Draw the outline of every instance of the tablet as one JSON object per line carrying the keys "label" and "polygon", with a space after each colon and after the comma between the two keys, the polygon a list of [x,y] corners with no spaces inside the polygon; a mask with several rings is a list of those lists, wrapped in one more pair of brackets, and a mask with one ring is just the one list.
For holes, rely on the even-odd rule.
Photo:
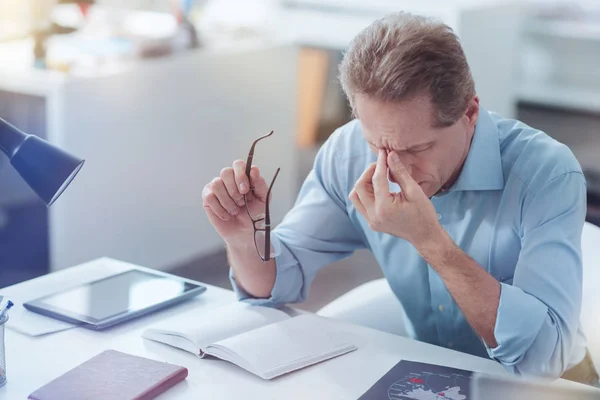
{"label": "tablet", "polygon": [[26,309],[47,316],[86,327],[91,329],[98,330],[129,320],[178,303],[204,292],[206,287],[196,283],[192,283],[172,275],[155,273],[143,270],[133,269],[101,279],[66,289],[60,291],[23,304]]}

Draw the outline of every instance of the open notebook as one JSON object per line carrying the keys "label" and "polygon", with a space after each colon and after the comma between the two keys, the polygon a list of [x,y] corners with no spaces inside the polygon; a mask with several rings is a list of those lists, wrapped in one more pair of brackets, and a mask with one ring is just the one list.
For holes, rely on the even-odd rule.
{"label": "open notebook", "polygon": [[242,303],[235,303],[228,305],[214,308],[196,320],[188,321],[184,327],[167,326],[150,328],[143,332],[144,338],[162,343],[182,349],[202,357],[209,355],[228,361],[257,375],[264,379],[271,379],[278,376],[355,350],[356,346],[352,344],[352,337],[335,327],[332,321],[310,314],[291,317],[280,310],[268,307],[252,306]]}

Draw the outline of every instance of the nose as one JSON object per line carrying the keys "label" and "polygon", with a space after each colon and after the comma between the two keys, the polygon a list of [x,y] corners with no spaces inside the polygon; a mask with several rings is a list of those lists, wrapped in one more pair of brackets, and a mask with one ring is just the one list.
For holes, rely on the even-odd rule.
{"label": "nose", "polygon": [[414,160],[414,155],[411,154],[406,152],[396,152],[399,157],[401,162],[405,167],[411,176],[412,176]]}

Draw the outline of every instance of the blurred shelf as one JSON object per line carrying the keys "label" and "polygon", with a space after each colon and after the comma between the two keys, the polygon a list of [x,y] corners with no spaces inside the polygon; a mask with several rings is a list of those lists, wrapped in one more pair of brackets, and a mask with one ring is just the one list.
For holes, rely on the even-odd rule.
{"label": "blurred shelf", "polygon": [[524,25],[526,33],[549,36],[556,38],[581,40],[600,41],[600,23],[595,20],[568,20],[546,19],[533,19]]}
{"label": "blurred shelf", "polygon": [[[288,40],[301,45],[324,48],[344,50],[356,35],[375,20],[401,10],[415,14],[422,15],[442,21],[453,29],[461,36],[462,32],[476,22],[469,20],[470,16],[476,14],[483,20],[482,12],[487,13],[497,12],[496,19],[500,20],[506,17],[507,12],[518,12],[520,5],[518,1],[512,0],[459,0],[448,2],[441,2],[437,0],[427,0],[416,2],[409,0],[392,1],[386,0],[377,0],[368,2],[353,0],[284,0],[280,17],[277,22],[277,34],[282,36],[282,40]],[[482,21],[478,28],[483,35],[489,26]],[[514,18],[510,21],[506,21],[507,26],[514,22]]]}
{"label": "blurred shelf", "polygon": [[281,0],[282,5],[287,8],[300,8],[327,11],[338,13],[358,13],[363,15],[376,13],[387,14],[403,10],[413,12],[415,7],[425,11],[434,10],[480,7],[486,7],[507,4],[514,4],[514,0],[455,0],[448,2],[441,2],[438,0],[422,0],[418,2],[407,0],[372,0],[368,2],[361,0]]}
{"label": "blurred shelf", "polygon": [[600,57],[600,14],[590,12],[585,14],[555,16],[551,18],[547,17],[530,17],[523,25],[523,31],[521,39],[521,75],[517,82],[516,88],[519,101],[543,106],[600,114],[600,75],[598,67]]}
{"label": "blurred shelf", "polygon": [[586,88],[551,82],[544,83],[540,82],[522,82],[518,85],[517,94],[520,101],[530,103],[551,107],[562,108],[568,110],[600,113],[600,87],[595,87],[591,86]]}
{"label": "blurred shelf", "polygon": [[56,71],[44,70],[33,68],[33,41],[28,39],[0,42],[0,72],[0,86],[3,90],[24,93],[31,95],[44,96],[50,94],[66,81],[67,77],[66,74]]}

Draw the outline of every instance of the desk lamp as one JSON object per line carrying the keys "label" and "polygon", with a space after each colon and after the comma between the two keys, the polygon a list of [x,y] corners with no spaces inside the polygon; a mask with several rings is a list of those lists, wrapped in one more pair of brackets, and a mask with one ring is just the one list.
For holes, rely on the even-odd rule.
{"label": "desk lamp", "polygon": [[71,182],[83,165],[84,161],[56,147],[36,136],[24,133],[4,120],[0,118],[0,150],[8,156],[10,163],[42,201],[49,207],[53,204]]}

